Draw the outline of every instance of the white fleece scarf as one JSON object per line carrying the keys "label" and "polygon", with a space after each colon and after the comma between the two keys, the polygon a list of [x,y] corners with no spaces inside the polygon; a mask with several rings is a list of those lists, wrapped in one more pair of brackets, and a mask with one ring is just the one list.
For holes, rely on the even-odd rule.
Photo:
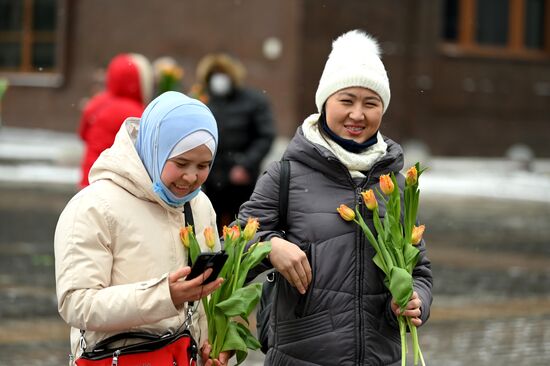
{"label": "white fleece scarf", "polygon": [[387,154],[387,145],[379,131],[377,134],[377,142],[361,153],[353,153],[346,150],[336,143],[324,136],[319,130],[318,121],[320,114],[312,114],[302,123],[302,130],[307,140],[318,145],[322,146],[332,152],[347,168],[353,178],[366,176],[362,172],[370,170],[374,164]]}

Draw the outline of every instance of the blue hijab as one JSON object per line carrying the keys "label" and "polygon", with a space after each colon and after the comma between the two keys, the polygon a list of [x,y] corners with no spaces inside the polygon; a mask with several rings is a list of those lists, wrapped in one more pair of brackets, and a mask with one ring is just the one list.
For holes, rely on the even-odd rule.
{"label": "blue hijab", "polygon": [[202,130],[211,134],[217,147],[218,141],[218,134],[216,121],[208,107],[198,100],[189,97],[179,92],[170,91],[162,94],[153,100],[144,111],[140,121],[136,144],[136,149],[153,183],[153,189],[163,201],[174,207],[180,207],[200,193],[200,187],[194,191],[181,198],[174,195],[161,181],[161,174],[165,164],[173,148],[179,141],[193,133]]}

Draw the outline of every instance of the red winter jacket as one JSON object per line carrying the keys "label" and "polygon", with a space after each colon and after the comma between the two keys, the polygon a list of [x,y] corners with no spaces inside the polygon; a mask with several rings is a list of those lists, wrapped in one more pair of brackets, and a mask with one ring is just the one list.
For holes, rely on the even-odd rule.
{"label": "red winter jacket", "polygon": [[143,56],[135,54],[120,54],[111,61],[108,67],[106,79],[106,90],[93,97],[84,108],[79,127],[79,135],[85,143],[85,152],[81,164],[81,178],[80,187],[82,188],[88,185],[88,174],[91,167],[102,151],[110,147],[114,141],[115,136],[124,120],[128,117],[140,117],[152,94],[152,73],[149,63]]}

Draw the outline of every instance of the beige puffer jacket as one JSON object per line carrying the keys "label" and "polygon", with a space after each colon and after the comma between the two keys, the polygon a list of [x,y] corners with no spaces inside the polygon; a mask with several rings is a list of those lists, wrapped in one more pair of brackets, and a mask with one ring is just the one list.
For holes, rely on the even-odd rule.
{"label": "beige puffer jacket", "polygon": [[[98,341],[115,334],[128,331],[142,331],[160,334],[178,329],[185,321],[186,307],[176,308],[172,302],[169,290],[168,273],[187,265],[187,252],[180,242],[179,231],[184,225],[184,215],[182,211],[169,206],[152,191],[152,183],[134,147],[139,119],[130,118],[125,121],[117,135],[113,146],[102,154],[92,168],[90,178],[91,185],[81,191],[72,198],[60,216],[55,233],[55,263],[58,309],[62,317],[71,327],[71,352],[77,358],[81,352],[79,348],[80,329],[84,329],[88,349],[92,348]],[[217,238],[215,213],[207,196],[201,192],[191,203],[197,237],[206,252],[203,230],[209,225],[213,228]],[[201,304],[194,316],[192,332],[200,347],[207,338],[206,320],[204,311]],[[221,249],[218,241],[216,249]]]}

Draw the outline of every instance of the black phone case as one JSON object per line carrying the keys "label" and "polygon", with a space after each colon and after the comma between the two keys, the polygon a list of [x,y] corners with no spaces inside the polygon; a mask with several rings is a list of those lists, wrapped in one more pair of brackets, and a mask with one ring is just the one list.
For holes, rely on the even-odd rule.
{"label": "black phone case", "polygon": [[200,275],[209,268],[212,268],[213,270],[209,277],[203,282],[203,285],[207,284],[215,280],[218,276],[226,261],[228,257],[224,250],[219,252],[211,253],[201,253],[197,258],[192,266],[191,272],[186,279],[190,280]]}

